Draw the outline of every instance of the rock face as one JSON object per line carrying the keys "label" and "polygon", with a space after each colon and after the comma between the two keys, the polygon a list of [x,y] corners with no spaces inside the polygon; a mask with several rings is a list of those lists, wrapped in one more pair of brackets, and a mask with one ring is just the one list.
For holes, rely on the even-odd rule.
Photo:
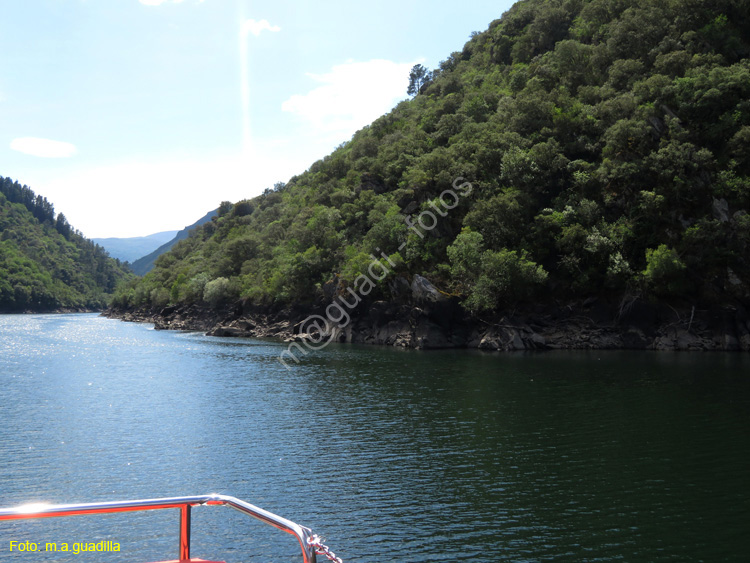
{"label": "rock face", "polygon": [[716,350],[729,351],[750,351],[750,317],[742,305],[698,309],[691,307],[677,308],[634,300],[627,303],[606,303],[596,299],[562,305],[536,305],[479,319],[469,316],[460,305],[457,298],[442,293],[423,276],[415,276],[411,283],[401,277],[391,282],[392,301],[360,302],[350,308],[330,305],[345,293],[335,280],[324,288],[326,302],[310,307],[275,309],[259,307],[243,302],[219,310],[194,305],[187,307],[168,307],[158,311],[119,312],[109,311],[106,315],[128,321],[153,322],[156,329],[203,331],[212,336],[235,337],[270,337],[292,342],[306,342],[321,346],[328,342],[372,344],[422,349],[469,348],[491,351],[562,349]]}
{"label": "rock face", "polygon": [[416,303],[435,303],[447,300],[447,297],[443,294],[427,279],[417,274],[415,275],[411,285],[412,295],[413,298]]}

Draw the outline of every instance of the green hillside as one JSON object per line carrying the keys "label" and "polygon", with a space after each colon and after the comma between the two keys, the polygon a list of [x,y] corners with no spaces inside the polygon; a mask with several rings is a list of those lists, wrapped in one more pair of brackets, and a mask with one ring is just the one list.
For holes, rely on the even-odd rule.
{"label": "green hillside", "polygon": [[[750,4],[744,0],[667,0],[662,2],[613,0],[524,0],[442,62],[415,97],[398,105],[306,171],[256,198],[222,206],[218,217],[157,260],[155,269],[143,279],[123,286],[114,303],[121,308],[148,308],[205,302],[214,306],[237,300],[264,305],[305,304],[321,299],[333,279],[338,292],[352,287],[370,300],[394,298],[397,278],[422,274],[446,294],[456,295],[469,313],[480,315],[532,301],[640,297],[669,302],[700,303],[748,301],[750,225]],[[388,256],[388,276],[365,294],[362,281],[373,261],[371,255]]]}
{"label": "green hillside", "polygon": [[0,312],[50,311],[63,309],[78,310],[97,310],[106,307],[117,283],[131,276],[120,262],[110,258],[104,250],[71,227],[63,214],[56,214],[52,205],[43,196],[38,196],[30,189],[8,178],[0,177]]}

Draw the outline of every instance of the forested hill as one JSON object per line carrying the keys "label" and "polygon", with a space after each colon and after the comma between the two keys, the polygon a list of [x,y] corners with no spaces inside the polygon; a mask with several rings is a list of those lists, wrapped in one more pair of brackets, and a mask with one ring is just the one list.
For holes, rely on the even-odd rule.
{"label": "forested hill", "polygon": [[[413,97],[367,127],[304,173],[256,198],[222,206],[219,216],[159,259],[153,272],[119,292],[116,306],[147,308],[206,302],[213,305],[243,299],[245,304],[309,303],[322,298],[332,279],[340,295],[348,286],[369,301],[393,299],[402,278],[410,282],[417,273],[457,299],[468,312],[481,317],[536,301],[640,298],[672,303],[748,302],[750,226],[750,4],[745,0],[524,0],[440,63]],[[362,289],[374,256],[388,256],[388,276],[369,292]]]}
{"label": "forested hill", "polygon": [[52,204],[26,186],[7,178],[0,177],[0,312],[50,311],[63,309],[72,310],[97,310],[106,307],[117,283],[132,276],[120,262],[110,258],[104,249],[86,238],[69,224],[62,213],[56,215]]}

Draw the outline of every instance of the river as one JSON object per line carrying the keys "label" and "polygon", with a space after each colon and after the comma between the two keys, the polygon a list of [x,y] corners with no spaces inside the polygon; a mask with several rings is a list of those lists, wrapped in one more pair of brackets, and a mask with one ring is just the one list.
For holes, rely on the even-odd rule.
{"label": "river", "polygon": [[[470,351],[417,351],[335,344],[306,356],[288,370],[277,359],[285,347],[280,342],[213,338],[201,334],[156,331],[149,325],[123,323],[93,315],[1,315],[0,326],[0,507],[38,501],[66,503],[220,493],[235,496],[313,528],[345,562],[536,561],[745,561],[750,520],[750,358],[742,353],[555,352],[499,355]],[[0,561],[153,561],[177,556],[177,512],[159,511],[137,514],[0,523]],[[222,507],[197,507],[193,517],[193,556],[231,561],[302,561],[294,538]],[[95,542],[118,542],[121,552],[71,555],[9,551],[10,541]]]}

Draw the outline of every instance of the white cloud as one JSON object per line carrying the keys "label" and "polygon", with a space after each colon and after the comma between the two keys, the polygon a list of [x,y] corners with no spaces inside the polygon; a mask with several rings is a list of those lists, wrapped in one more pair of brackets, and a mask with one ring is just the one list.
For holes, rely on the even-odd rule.
{"label": "white cloud", "polygon": [[15,138],[10,144],[10,149],[29,155],[45,158],[67,158],[73,156],[77,153],[76,147],[70,143],[41,138],[29,137]]}
{"label": "white cloud", "polygon": [[271,32],[278,32],[282,29],[276,25],[272,25],[265,19],[257,21],[253,19],[247,19],[242,26],[242,32],[244,36],[250,33],[257,37],[263,30],[267,30]]}
{"label": "white cloud", "polygon": [[292,96],[282,104],[282,110],[297,115],[305,120],[320,133],[328,133],[340,136],[349,136],[393,108],[396,103],[406,97],[409,71],[414,63],[398,63],[391,61],[379,59],[366,62],[351,61],[333,67],[329,73],[319,75],[307,73],[309,77],[321,84],[306,94]]}
{"label": "white cloud", "polygon": [[118,237],[141,236],[166,230],[180,229],[196,220],[225,200],[234,202],[257,195],[264,189],[279,181],[287,181],[292,175],[303,172],[313,161],[304,160],[292,151],[280,151],[265,147],[252,155],[230,154],[205,155],[194,158],[177,158],[153,161],[138,159],[110,163],[95,167],[78,167],[59,170],[46,178],[30,178],[29,185],[53,202],[57,210],[64,213],[72,225],[89,237]]}

